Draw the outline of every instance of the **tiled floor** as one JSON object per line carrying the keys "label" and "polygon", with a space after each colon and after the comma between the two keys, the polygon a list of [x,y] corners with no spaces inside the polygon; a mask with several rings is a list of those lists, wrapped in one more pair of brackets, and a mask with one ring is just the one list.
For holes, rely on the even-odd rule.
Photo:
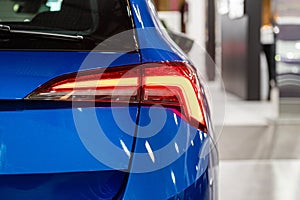
{"label": "tiled floor", "polygon": [[248,160],[244,161],[240,160],[238,161],[222,161],[220,164],[220,200],[299,200],[300,192],[300,160]]}
{"label": "tiled floor", "polygon": [[229,94],[227,95],[226,110],[226,116],[223,129],[218,142],[220,155],[220,200],[300,200],[300,120],[288,119],[283,120],[278,118],[278,101],[275,97],[271,102],[245,102]]}

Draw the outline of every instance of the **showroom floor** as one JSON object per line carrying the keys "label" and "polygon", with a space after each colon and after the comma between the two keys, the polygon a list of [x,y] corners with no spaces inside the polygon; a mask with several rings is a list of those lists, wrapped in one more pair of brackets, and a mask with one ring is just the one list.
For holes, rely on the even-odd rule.
{"label": "showroom floor", "polygon": [[271,102],[245,102],[232,95],[227,95],[226,114],[223,131],[219,140],[220,164],[220,200],[298,200],[300,195],[300,120],[290,120],[282,119],[278,120],[278,100],[275,96]]}

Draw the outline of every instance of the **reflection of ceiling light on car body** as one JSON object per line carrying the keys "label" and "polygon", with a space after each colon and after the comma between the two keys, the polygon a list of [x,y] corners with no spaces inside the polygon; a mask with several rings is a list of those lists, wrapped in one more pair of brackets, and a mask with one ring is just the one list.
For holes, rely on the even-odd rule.
{"label": "reflection of ceiling light on car body", "polygon": [[146,141],[145,144],[145,146],[148,152],[148,154],[153,163],[155,163],[155,157],[151,147],[148,141]]}

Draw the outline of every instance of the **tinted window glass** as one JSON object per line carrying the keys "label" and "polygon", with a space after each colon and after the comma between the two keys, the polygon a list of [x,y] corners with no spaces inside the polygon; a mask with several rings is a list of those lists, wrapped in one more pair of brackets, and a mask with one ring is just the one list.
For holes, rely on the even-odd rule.
{"label": "tinted window glass", "polygon": [[[25,49],[68,50],[90,50],[103,41],[112,36],[121,32],[132,29],[132,22],[129,13],[129,7],[126,0],[0,0],[0,24],[9,26],[12,31],[0,30],[0,49]],[[133,30],[127,41],[122,41],[122,45],[105,45],[104,50],[117,50],[119,51],[131,49],[135,46]],[[40,32],[64,35],[77,36],[83,36],[83,39],[79,40],[56,37],[49,37],[49,35],[29,34],[24,34],[24,31]],[[17,34],[15,30],[19,31]]]}

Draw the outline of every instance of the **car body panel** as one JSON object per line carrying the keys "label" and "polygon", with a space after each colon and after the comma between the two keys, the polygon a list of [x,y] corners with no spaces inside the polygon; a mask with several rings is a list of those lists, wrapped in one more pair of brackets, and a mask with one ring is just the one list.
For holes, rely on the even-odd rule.
{"label": "car body panel", "polygon": [[47,51],[43,52],[33,51],[0,51],[0,57],[1,67],[0,82],[1,86],[0,91],[0,99],[22,99],[41,85],[54,78],[62,75],[79,71],[98,68],[119,66],[135,64],[140,64],[140,58],[138,53],[134,53],[102,52],[53,52]]}
{"label": "car body panel", "polygon": [[[139,128],[137,134],[137,139],[135,147],[135,153],[133,157],[132,172],[129,176],[128,184],[125,194],[124,199],[167,199],[177,195],[195,183],[199,179],[200,183],[204,174],[207,172],[209,165],[210,138],[207,134],[192,127],[188,123],[183,120],[171,109],[142,107],[140,111]],[[155,131],[155,127],[147,127],[147,123],[156,124],[160,121],[164,121],[164,116],[166,121],[158,132],[152,136],[147,137],[151,131]],[[149,111],[151,114],[151,119],[149,116]],[[195,188],[196,191],[200,188]]]}
{"label": "car body panel", "polygon": [[174,61],[189,62],[186,56],[178,46],[171,40],[166,31],[161,26],[159,21],[152,1],[140,0],[131,0],[131,8],[136,30],[137,36],[141,57],[143,63],[152,62],[159,62]]}
{"label": "car body panel", "polygon": [[[96,148],[93,150],[110,156],[111,147],[99,144],[93,147],[95,141],[91,140],[86,143],[82,142],[85,136],[91,138],[95,135],[100,138],[107,138],[122,152],[121,140],[128,149],[132,148],[133,137],[121,129],[115,121],[113,114],[114,111],[122,118],[128,118],[128,111],[134,121],[137,113],[137,107],[134,106],[129,108],[113,108],[107,107],[92,109],[93,108],[34,110],[18,111],[0,112],[0,174],[4,175],[21,174],[67,173],[68,172],[80,172],[106,170],[128,170],[129,158],[123,150],[119,160],[112,160],[111,166],[107,166],[106,163],[102,163],[91,150],[91,148]],[[135,123],[127,123],[126,130],[134,134],[135,128]],[[93,119],[93,111],[96,115],[97,119]],[[97,128],[97,124],[101,126],[101,130]],[[82,123],[84,127],[79,127]],[[97,121],[96,125],[93,120]]]}

